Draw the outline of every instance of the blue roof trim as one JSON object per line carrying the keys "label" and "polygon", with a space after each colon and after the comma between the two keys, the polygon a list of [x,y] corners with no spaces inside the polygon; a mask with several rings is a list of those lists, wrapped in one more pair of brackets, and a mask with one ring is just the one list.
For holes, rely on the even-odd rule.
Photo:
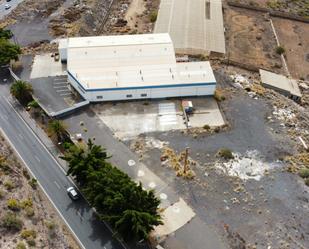
{"label": "blue roof trim", "polygon": [[67,71],[68,73],[74,80],[83,90],[87,92],[100,91],[106,91],[125,90],[130,90],[145,89],[164,88],[182,87],[199,86],[204,86],[208,85],[208,86],[212,85],[216,85],[216,82],[198,83],[181,84],[165,85],[150,86],[132,87],[106,88],[87,89],[85,89],[79,81],[68,71]]}

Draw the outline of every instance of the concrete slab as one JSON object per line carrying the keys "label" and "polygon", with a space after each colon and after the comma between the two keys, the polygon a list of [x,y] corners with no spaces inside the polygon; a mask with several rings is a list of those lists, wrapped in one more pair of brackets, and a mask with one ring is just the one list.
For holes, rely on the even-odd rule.
{"label": "concrete slab", "polygon": [[53,56],[52,58],[50,52],[49,54],[35,55],[34,60],[30,77],[30,79],[40,78],[52,76],[59,76],[66,75],[66,66],[64,65],[59,61],[55,62]]}
{"label": "concrete slab", "polygon": [[[100,118],[114,133],[117,137],[123,140],[131,139],[143,133],[170,131],[168,130],[186,129],[181,104],[181,100],[177,99],[170,100],[162,100],[140,101],[109,103],[96,104],[93,109]],[[224,120],[222,116],[217,103],[212,97],[204,97],[200,98],[185,98],[192,101],[195,109],[195,113],[189,117],[191,127],[201,127],[207,124],[211,126],[220,126],[224,124]]]}
{"label": "concrete slab", "polygon": [[221,126],[225,124],[222,114],[216,101],[214,98],[204,98],[202,99],[198,98],[194,98],[193,100],[192,98],[193,105],[195,109],[194,114],[189,116],[189,120],[191,127],[202,127],[207,124],[207,125],[212,126]]}
{"label": "concrete slab", "polygon": [[170,206],[166,209],[164,211],[162,215],[164,224],[162,225],[157,226],[154,231],[155,236],[160,238],[166,235],[170,234],[174,232],[190,221],[195,215],[194,211],[190,208],[182,198],[180,198],[179,201]]}

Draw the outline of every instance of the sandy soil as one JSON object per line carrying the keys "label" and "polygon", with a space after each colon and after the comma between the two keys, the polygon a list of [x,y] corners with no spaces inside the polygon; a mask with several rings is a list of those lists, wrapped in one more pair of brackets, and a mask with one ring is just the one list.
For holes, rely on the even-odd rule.
{"label": "sandy soil", "polygon": [[151,33],[154,27],[154,22],[151,22],[151,16],[158,12],[160,0],[120,0],[115,2],[112,8],[106,24],[104,28],[104,34],[134,34]]}
{"label": "sandy soil", "polygon": [[[28,243],[27,239],[23,239],[20,233],[24,230],[34,230],[36,234],[35,238],[31,238],[35,241],[35,248],[62,249],[76,249],[80,247],[77,244],[52,205],[42,191],[37,186],[37,189],[33,189],[28,182],[30,177],[24,165],[21,164],[15,155],[13,151],[4,139],[0,134],[0,157],[4,159],[4,162],[0,168],[0,177],[1,179],[0,188],[2,195],[0,199],[0,216],[2,220],[2,217],[11,210],[7,206],[7,201],[12,198],[16,199],[21,203],[26,200],[31,200],[32,204],[27,207],[22,207],[17,211],[13,211],[23,223],[21,231],[9,231],[5,228],[0,226],[0,248],[12,249],[17,247],[15,246],[21,242],[27,245]],[[13,186],[11,190],[7,186],[7,182],[12,182]],[[7,164],[7,167],[2,166]],[[32,209],[33,214],[30,213]]]}
{"label": "sandy soil", "polygon": [[276,43],[269,21],[261,14],[253,11],[230,7],[227,7],[224,12],[225,24],[227,30],[226,34],[227,52],[226,56],[230,59],[241,63],[248,64],[267,69],[280,72],[282,68],[280,57],[275,53]]}
{"label": "sandy soil", "polygon": [[126,13],[125,18],[126,19],[128,23],[126,24],[132,29],[134,29],[134,27],[137,22],[137,16],[142,14],[145,10],[145,1],[143,0],[133,0],[130,5]]}
{"label": "sandy soil", "polygon": [[286,57],[289,70],[293,78],[299,79],[302,78],[309,81],[309,24],[285,19],[277,18],[272,18],[280,43],[285,48],[286,52]]}

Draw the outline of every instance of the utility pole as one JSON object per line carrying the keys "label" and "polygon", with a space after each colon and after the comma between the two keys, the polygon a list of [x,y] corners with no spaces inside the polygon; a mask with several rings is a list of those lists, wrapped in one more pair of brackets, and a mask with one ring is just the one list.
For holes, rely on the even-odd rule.
{"label": "utility pole", "polygon": [[188,161],[189,149],[191,148],[187,147],[186,146],[185,153],[184,168],[183,172],[185,175],[188,169]]}

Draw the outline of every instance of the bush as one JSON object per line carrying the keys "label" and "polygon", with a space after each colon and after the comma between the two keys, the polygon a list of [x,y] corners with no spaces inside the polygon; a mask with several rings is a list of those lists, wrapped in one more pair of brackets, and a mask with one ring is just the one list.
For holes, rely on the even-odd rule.
{"label": "bush", "polygon": [[276,53],[280,55],[281,55],[285,53],[285,50],[282,46],[278,46],[276,49]]}
{"label": "bush", "polygon": [[4,191],[0,189],[0,198],[1,200],[4,196],[5,192]]}
{"label": "bush", "polygon": [[222,148],[218,151],[218,155],[223,158],[226,159],[233,159],[234,157],[231,151],[232,150],[230,150],[226,148]]}
{"label": "bush", "polygon": [[303,168],[299,170],[299,176],[303,178],[309,178],[309,168]]}
{"label": "bush", "polygon": [[19,211],[20,209],[20,204],[18,200],[12,198],[8,200],[7,203],[7,207],[12,210],[15,211]]}
{"label": "bush", "polygon": [[33,206],[33,202],[32,199],[28,198],[28,199],[23,200],[20,204],[22,208],[31,207]]}
{"label": "bush", "polygon": [[157,12],[152,12],[150,16],[150,21],[154,23],[155,21],[156,23],[157,17]]}
{"label": "bush", "polygon": [[26,245],[22,242],[19,242],[16,247],[16,249],[26,249]]}
{"label": "bush", "polygon": [[45,223],[46,227],[50,230],[54,230],[56,226],[55,222],[53,221],[45,221]]}
{"label": "bush", "polygon": [[26,216],[29,217],[33,217],[34,215],[34,209],[31,207],[26,207],[25,210]]}
{"label": "bush", "polygon": [[206,124],[202,127],[206,130],[209,130],[210,128],[211,127],[207,124]]}
{"label": "bush", "polygon": [[28,181],[29,185],[34,189],[36,189],[38,184],[36,179],[34,178],[32,178],[32,179]]}
{"label": "bush", "polygon": [[28,180],[31,178],[27,170],[25,169],[24,168],[22,172],[24,177]]}
{"label": "bush", "polygon": [[12,190],[15,186],[13,182],[11,180],[7,180],[4,184],[4,185],[8,191]]}
{"label": "bush", "polygon": [[309,185],[309,179],[308,177],[305,181],[305,183],[308,187]]}
{"label": "bush", "polygon": [[1,221],[1,226],[9,230],[16,231],[22,230],[21,229],[23,225],[23,222],[16,216],[17,215],[11,212],[9,212],[5,214]]}
{"label": "bush", "polygon": [[222,101],[225,100],[225,96],[223,95],[222,90],[218,89],[216,89],[214,94],[214,98],[218,101]]}
{"label": "bush", "polygon": [[32,247],[34,247],[36,244],[35,240],[31,239],[29,240],[27,240],[27,244]]}
{"label": "bush", "polygon": [[23,230],[21,233],[21,236],[22,238],[27,240],[30,239],[35,239],[37,235],[36,231],[34,230],[25,230],[27,229]]}

